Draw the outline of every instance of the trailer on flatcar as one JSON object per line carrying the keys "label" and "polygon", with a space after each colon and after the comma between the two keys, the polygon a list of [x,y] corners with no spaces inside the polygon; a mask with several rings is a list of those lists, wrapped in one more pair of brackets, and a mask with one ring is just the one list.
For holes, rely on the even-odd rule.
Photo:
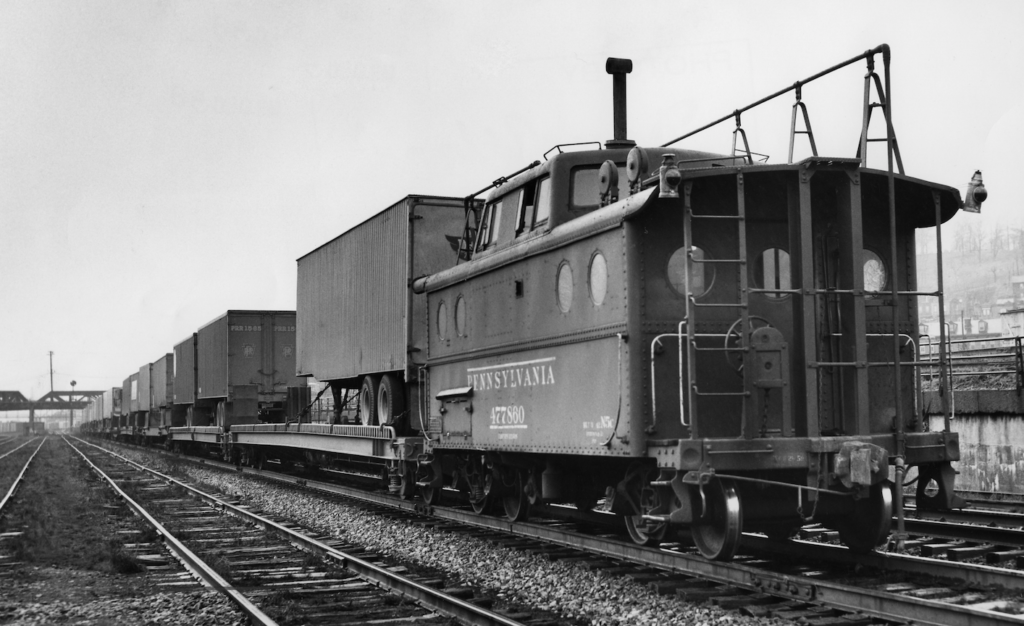
{"label": "trailer on flatcar", "polygon": [[295,311],[229,310],[177,345],[173,354],[168,356],[174,380],[169,382],[173,404],[170,410],[169,440],[181,446],[196,444],[222,450],[226,456],[243,454],[244,449],[230,433],[240,433],[260,424],[283,422],[288,388],[303,384],[295,375]]}

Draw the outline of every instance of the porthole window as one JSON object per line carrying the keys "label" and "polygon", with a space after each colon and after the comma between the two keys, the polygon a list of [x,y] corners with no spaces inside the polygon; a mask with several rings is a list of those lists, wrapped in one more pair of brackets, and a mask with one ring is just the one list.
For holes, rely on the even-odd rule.
{"label": "porthole window", "polygon": [[607,282],[608,278],[606,261],[604,257],[600,252],[596,252],[591,259],[589,274],[590,297],[595,305],[600,306],[604,301],[607,291]]}
{"label": "porthole window", "polygon": [[564,313],[568,313],[572,304],[573,290],[574,286],[573,281],[573,276],[571,268],[567,262],[563,261],[558,270],[557,283],[557,299],[560,310]]}
{"label": "porthole window", "polygon": [[[694,297],[701,297],[710,291],[716,276],[713,264],[702,262],[709,257],[704,249],[693,245],[691,257],[690,287]],[[687,259],[686,248],[682,247],[676,250],[669,259],[667,270],[670,285],[677,294],[686,296],[686,269]]]}
{"label": "porthole window", "polygon": [[437,333],[438,337],[441,341],[448,339],[448,315],[446,303],[442,300],[438,305],[437,314]]}
{"label": "porthole window", "polygon": [[460,295],[457,299],[455,307],[455,330],[460,337],[466,336],[466,326],[467,316],[465,299]]}
{"label": "porthole window", "polygon": [[[887,270],[882,260],[879,255],[869,250],[863,250],[863,257],[864,261],[863,270],[864,287],[865,291],[881,291],[886,287],[887,281]],[[869,298],[874,296],[868,295]]]}
{"label": "porthole window", "polygon": [[[758,288],[773,290],[788,290],[792,288],[790,258],[787,251],[777,248],[771,248],[764,251],[757,257],[755,267],[755,282]],[[783,293],[766,293],[765,296],[772,299],[779,299],[790,295]]]}

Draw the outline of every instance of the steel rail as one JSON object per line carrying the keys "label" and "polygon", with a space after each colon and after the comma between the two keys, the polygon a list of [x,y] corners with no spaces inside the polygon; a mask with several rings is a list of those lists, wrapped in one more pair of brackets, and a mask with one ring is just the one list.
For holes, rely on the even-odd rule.
{"label": "steel rail", "polygon": [[320,541],[286,527],[263,516],[227,502],[174,478],[130,460],[100,446],[78,439],[84,443],[97,448],[143,471],[184,489],[230,514],[285,536],[294,543],[329,558],[379,587],[401,594],[428,609],[476,626],[523,626],[522,623],[447,594],[376,565],[338,550]]}
{"label": "steel rail", "polygon": [[764,554],[776,554],[789,557],[799,554],[805,560],[826,562],[877,569],[882,571],[924,575],[953,580],[983,587],[1001,587],[1007,590],[1019,592],[1024,589],[1024,571],[1007,569],[968,563],[956,563],[938,559],[893,553],[873,552],[869,554],[857,554],[841,546],[794,539],[782,543],[759,536],[743,534],[743,546]]}
{"label": "steel rail", "polygon": [[[2,515],[4,508],[14,495],[23,479],[28,467],[30,466],[36,455],[46,441],[46,436],[43,439],[29,458],[21,470],[19,474],[5,496],[0,501],[0,515]],[[19,449],[31,442],[26,442],[23,446],[19,446]]]}
{"label": "steel rail", "polygon": [[912,517],[905,517],[906,530],[913,534],[935,538],[961,540],[1003,546],[1024,547],[1024,532],[1018,528],[994,527],[978,525],[977,521],[973,523],[956,522],[947,520],[931,519],[920,519]]}
{"label": "steel rail", "polygon": [[[231,465],[217,461],[189,459],[213,467],[260,476],[275,481],[409,511],[417,511],[438,518],[480,528],[498,531],[574,548],[611,558],[664,569],[742,588],[800,600],[821,602],[842,610],[860,612],[884,619],[900,618],[919,624],[932,624],[936,626],[977,626],[1024,622],[1024,618],[1003,613],[955,605],[798,576],[793,576],[732,562],[708,561],[701,556],[576,533],[572,531],[529,522],[513,523],[504,518],[478,516],[469,511],[445,507],[431,507],[353,488]],[[792,557],[798,552],[810,560],[864,566],[884,571],[936,576],[983,586],[998,586],[1013,590],[1024,590],[1024,573],[987,566],[895,554],[874,553],[862,556],[842,547],[803,541],[777,542],[755,535],[743,534],[743,546],[757,552]]]}
{"label": "steel rail", "polygon": [[930,520],[970,524],[978,524],[993,525],[1006,529],[1016,529],[1018,533],[1024,535],[1024,518],[1024,514],[1005,510],[987,510],[972,508],[944,511],[937,511],[923,510],[913,506],[908,508],[908,514],[923,520]]}
{"label": "steel rail", "polygon": [[[171,551],[183,564],[191,572],[221,594],[227,596],[249,619],[252,624],[262,626],[277,626],[277,622],[265,614],[250,600],[238,591],[227,581],[196,555],[171,533],[143,507],[122,490],[109,476],[98,467],[76,446],[62,436],[65,442],[80,455],[95,473],[109,484],[118,496],[137,514],[144,519],[160,534]],[[105,450],[109,454],[114,454]]]}
{"label": "steel rail", "polygon": [[[972,511],[979,514],[986,514],[992,512],[1014,513],[1021,514],[1024,510],[1024,500],[1020,500],[1021,495],[1007,492],[982,492],[966,490],[956,490],[956,494],[964,498],[967,504],[964,511]],[[907,499],[912,503],[916,501],[916,496],[908,494]],[[1020,524],[1024,527],[1024,517]]]}
{"label": "steel rail", "polygon": [[19,446],[1,455],[0,456],[0,460],[6,457],[32,442],[35,441],[35,438],[25,442]]}

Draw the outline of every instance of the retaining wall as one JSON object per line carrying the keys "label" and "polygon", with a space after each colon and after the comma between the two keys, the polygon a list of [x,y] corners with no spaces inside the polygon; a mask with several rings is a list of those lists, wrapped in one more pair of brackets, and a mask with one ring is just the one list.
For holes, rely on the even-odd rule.
{"label": "retaining wall", "polygon": [[[984,390],[980,391],[956,391],[950,429],[959,434],[961,461],[952,464],[958,472],[956,490],[1024,495],[1024,396],[1012,390]],[[938,392],[928,392],[924,398],[925,411],[931,431],[941,431],[944,426]]]}

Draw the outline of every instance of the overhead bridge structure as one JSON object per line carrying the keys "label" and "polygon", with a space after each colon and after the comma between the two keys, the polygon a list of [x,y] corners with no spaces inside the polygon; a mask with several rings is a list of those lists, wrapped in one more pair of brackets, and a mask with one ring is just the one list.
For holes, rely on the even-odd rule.
{"label": "overhead bridge structure", "polygon": [[103,391],[82,391],[78,390],[66,391],[51,391],[37,400],[29,400],[19,391],[6,391],[0,390],[0,412],[21,411],[29,411],[29,423],[35,423],[35,411],[59,411],[79,409],[85,409],[93,397],[102,395]]}

